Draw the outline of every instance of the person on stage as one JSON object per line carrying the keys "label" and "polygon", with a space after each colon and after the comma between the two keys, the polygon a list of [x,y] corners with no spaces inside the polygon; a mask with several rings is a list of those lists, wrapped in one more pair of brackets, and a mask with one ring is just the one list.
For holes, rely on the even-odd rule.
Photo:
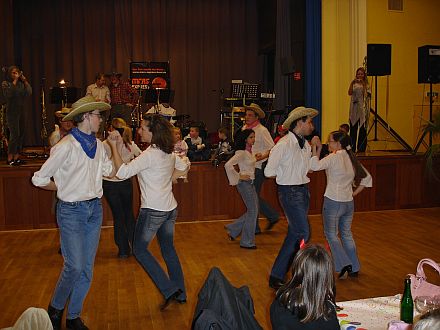
{"label": "person on stage", "polygon": [[[229,184],[237,187],[237,191],[239,192],[246,207],[246,212],[240,217],[232,223],[225,226],[230,240],[234,240],[241,234],[240,247],[247,249],[256,249],[255,238],[255,228],[258,215],[258,197],[254,186],[255,174],[255,167],[256,159],[252,152],[252,147],[255,142],[255,132],[251,129],[246,129],[236,134],[235,144],[236,150],[234,155],[226,163],[224,167],[228,178]],[[239,171],[234,168],[238,165]]]}
{"label": "person on stage", "polygon": [[13,65],[7,69],[5,79],[2,83],[2,88],[3,94],[6,100],[6,119],[9,130],[8,152],[7,159],[7,165],[16,165],[16,166],[24,164],[24,161],[19,158],[23,145],[25,131],[24,110],[24,103],[26,98],[32,94],[32,88],[21,70],[17,66]]}
{"label": "person on stage", "polygon": [[350,84],[348,94],[351,97],[350,102],[350,108],[349,115],[350,127],[351,145],[355,153],[356,152],[365,152],[367,144],[367,134],[366,127],[369,123],[367,121],[370,109],[369,108],[369,103],[371,95],[371,92],[366,73],[364,68],[361,67],[356,70],[356,77]]}
{"label": "person on stage", "polygon": [[[354,206],[353,198],[361,192],[366,187],[372,187],[372,180],[371,176],[365,168],[360,164],[352,150],[350,144],[350,137],[345,133],[341,131],[335,131],[329,134],[328,143],[330,154],[321,160],[318,157],[320,154],[322,146],[319,141],[312,145],[312,152],[311,167],[312,171],[326,170],[327,184],[325,193],[322,213],[323,217],[324,232],[332,253],[336,271],[339,273],[339,278],[353,277],[357,277],[360,267],[359,259],[357,253],[355,242],[352,235],[351,226],[353,218]],[[341,236],[341,241],[338,236],[338,231]]]}
{"label": "person on stage", "polygon": [[67,121],[63,121],[63,119],[66,115],[70,113],[71,109],[72,108],[63,108],[60,110],[55,112],[56,122],[54,131],[51,133],[48,139],[49,141],[49,146],[52,147],[57,143],[65,136],[70,133],[71,130],[74,126],[74,122],[71,120]]}
{"label": "person on stage", "polygon": [[[95,137],[101,122],[101,112],[110,109],[110,105],[104,102],[96,102],[92,96],[86,96],[75,102],[72,106],[72,111],[62,120],[73,120],[77,125],[68,135],[51,148],[50,156],[42,166],[40,170],[33,174],[32,183],[36,186],[48,190],[56,190],[58,199],[57,208],[57,221],[60,234],[62,255],[64,259],[64,264],[48,308],[48,313],[55,330],[61,329],[61,322],[64,309],[67,303],[66,328],[71,329],[87,329],[80,317],[84,301],[92,281],[94,262],[99,240],[103,213],[102,209],[101,198],[103,194],[102,183],[102,177],[110,175],[112,171],[112,163],[105,152],[102,142]],[[112,150],[117,153],[115,140],[112,144]]]}
{"label": "person on stage", "polygon": [[122,73],[113,72],[108,74],[111,82],[109,87],[110,91],[111,105],[112,108],[110,112],[110,120],[113,120],[113,118],[122,118],[130,127],[132,122],[131,114],[133,107],[137,104],[139,97],[137,90],[130,85],[128,81],[122,81],[121,79]]}
{"label": "person on stage", "polygon": [[[261,191],[265,178],[263,171],[270,151],[275,144],[267,128],[260,123],[260,119],[265,118],[265,113],[257,103],[251,103],[249,106],[245,106],[245,124],[241,130],[249,129],[253,129],[255,133],[255,143],[252,149],[256,158],[255,179],[254,184],[259,200],[259,211],[267,218],[269,222],[265,230],[270,230],[279,220],[279,214],[272,206],[261,197]],[[257,234],[261,233],[258,217],[255,230]]]}
{"label": "person on stage", "polygon": [[[118,248],[118,258],[124,259],[129,257],[132,251],[135,223],[135,218],[133,212],[133,186],[131,178],[124,180],[114,177],[115,171],[112,175],[103,178],[103,193],[111,209],[114,223],[114,241]],[[141,151],[138,147],[132,140],[132,135],[131,128],[127,126],[124,120],[120,118],[113,118],[111,125],[111,130],[108,134],[112,136],[105,140],[103,144],[108,157],[114,161],[111,146],[111,140],[116,140],[116,147],[124,163],[127,163],[139,155]]]}
{"label": "person on stage", "polygon": [[[127,164],[123,164],[119,153],[113,154],[115,164],[118,169],[116,176],[121,179],[127,179],[137,174],[141,193],[141,206],[135,230],[133,252],[137,260],[151,278],[163,296],[165,300],[159,309],[164,310],[171,302],[186,303],[186,292],[184,282],[184,277],[180,262],[174,246],[174,229],[177,216],[177,204],[172,191],[172,176],[174,169],[185,171],[189,165],[188,157],[179,157],[174,152],[175,139],[171,124],[161,115],[155,114],[150,117],[149,128],[152,134],[150,146],[139,156]],[[148,249],[150,243],[156,235],[168,272],[166,273],[153,255]]]}
{"label": "person on stage", "polygon": [[[288,227],[287,234],[272,268],[269,280],[269,286],[277,290],[283,284],[285,276],[288,271],[294,257],[299,248],[302,241],[307,242],[310,234],[307,215],[309,207],[309,194],[308,183],[310,180],[307,175],[310,169],[311,148],[305,137],[311,134],[314,128],[312,120],[318,113],[316,109],[302,107],[298,107],[291,111],[288,117],[283,123],[283,127],[289,128],[288,134],[283,138],[272,148],[267,165],[264,171],[265,177],[276,177],[276,182],[278,186],[278,196],[288,222]],[[318,135],[312,138],[312,143],[317,143],[319,139]]]}
{"label": "person on stage", "polygon": [[159,103],[161,104],[156,104],[151,107],[147,112],[149,114],[155,114],[155,113],[159,114],[163,116],[170,121],[171,124],[175,124],[176,120],[172,118],[176,116],[176,110],[169,105],[171,104],[165,103]]}

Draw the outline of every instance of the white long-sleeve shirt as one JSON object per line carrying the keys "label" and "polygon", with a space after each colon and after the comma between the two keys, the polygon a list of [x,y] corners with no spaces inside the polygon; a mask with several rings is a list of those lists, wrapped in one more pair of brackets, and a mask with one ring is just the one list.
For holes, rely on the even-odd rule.
{"label": "white long-sleeve shirt", "polygon": [[177,203],[172,192],[172,176],[174,169],[185,171],[189,165],[189,161],[187,157],[177,157],[174,153],[168,154],[153,146],[149,146],[146,150],[128,164],[122,164],[116,175],[119,179],[127,179],[137,174],[141,193],[141,208],[148,208],[160,211],[171,211],[177,207]]}
{"label": "white long-sleeve shirt", "polygon": [[[339,150],[335,153],[332,153],[320,160],[317,156],[313,156],[310,161],[312,171],[325,170],[327,178],[327,184],[324,196],[332,200],[342,202],[353,201],[353,183],[355,175],[351,160],[350,160],[349,156],[345,150]],[[367,176],[361,180],[360,185],[367,187],[372,187],[372,178],[369,172],[364,168],[367,174]]]}
{"label": "white long-sleeve shirt", "polygon": [[267,165],[264,172],[266,177],[276,177],[276,181],[278,185],[299,185],[307,183],[311,181],[307,175],[310,169],[311,148],[308,142],[306,140],[304,147],[300,148],[297,138],[291,131],[286,136],[279,140],[277,144],[272,148]]}
{"label": "white long-sleeve shirt", "polygon": [[[229,184],[233,186],[238,184],[240,174],[245,175],[249,175],[251,180],[255,179],[255,167],[256,161],[255,156],[249,152],[245,150],[236,150],[235,155],[228,160],[224,167],[229,181]],[[235,169],[233,165],[238,165],[240,170],[239,174]]]}
{"label": "white long-sleeve shirt", "polygon": [[[123,142],[117,147],[121,148],[119,149],[119,153],[123,162],[123,163],[127,163],[142,153],[140,152],[142,152],[136,144],[132,141],[128,149]],[[103,143],[105,151],[106,151],[107,155],[111,160],[112,158],[112,153],[111,148],[106,139]],[[119,178],[115,176],[113,177],[108,177],[110,178],[104,177],[103,179],[107,181],[119,182],[124,180],[119,179]]]}
{"label": "white long-sleeve shirt", "polygon": [[[275,145],[273,140],[269,132],[266,127],[260,124],[253,128],[252,128],[255,133],[255,142],[253,146],[252,147],[252,152],[254,155],[258,153],[264,153],[272,149],[273,146]],[[268,159],[262,159],[264,160],[257,161],[255,167],[259,169],[261,169],[263,163]]]}
{"label": "white long-sleeve shirt", "polygon": [[57,187],[57,196],[60,200],[68,202],[73,202],[89,200],[95,198],[101,198],[103,193],[102,186],[102,180],[103,176],[109,176],[112,170],[112,161],[108,158],[101,141],[97,139],[97,149],[94,159],[89,158],[83,150],[79,142],[70,133],[51,148],[50,155],[39,171],[35,172],[32,178],[32,182],[35,186],[42,187],[48,185],[52,176]]}

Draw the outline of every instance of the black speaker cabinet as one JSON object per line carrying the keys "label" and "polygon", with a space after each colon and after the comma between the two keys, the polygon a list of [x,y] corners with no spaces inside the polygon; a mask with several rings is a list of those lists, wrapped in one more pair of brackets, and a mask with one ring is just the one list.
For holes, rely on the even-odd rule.
{"label": "black speaker cabinet", "polygon": [[440,46],[426,45],[418,48],[418,83],[431,83],[435,84],[440,82]]}
{"label": "black speaker cabinet", "polygon": [[391,44],[367,44],[367,74],[370,76],[382,76],[391,74]]}

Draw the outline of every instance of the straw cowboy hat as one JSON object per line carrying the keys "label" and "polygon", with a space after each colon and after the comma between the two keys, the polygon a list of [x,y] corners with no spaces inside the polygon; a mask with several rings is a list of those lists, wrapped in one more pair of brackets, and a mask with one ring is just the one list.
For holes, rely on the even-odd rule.
{"label": "straw cowboy hat", "polygon": [[74,117],[80,114],[90,112],[96,110],[101,111],[105,111],[110,109],[111,107],[108,103],[102,102],[98,102],[90,95],[88,95],[82,98],[81,98],[74,103],[73,104],[70,113],[69,113],[63,117],[62,121],[66,121],[73,120]]}
{"label": "straw cowboy hat", "polygon": [[265,118],[265,114],[264,112],[259,105],[255,103],[252,103],[248,106],[244,106],[245,110],[250,110],[254,111],[259,118],[260,119],[261,119]]}
{"label": "straw cowboy hat", "polygon": [[55,112],[55,116],[59,118],[62,118],[71,112],[72,108],[63,107],[61,110]]}
{"label": "straw cowboy hat", "polygon": [[292,123],[296,120],[306,116],[312,118],[318,115],[319,111],[315,109],[311,108],[308,108],[301,106],[292,110],[289,114],[287,119],[286,119],[282,125],[285,129],[289,129]]}

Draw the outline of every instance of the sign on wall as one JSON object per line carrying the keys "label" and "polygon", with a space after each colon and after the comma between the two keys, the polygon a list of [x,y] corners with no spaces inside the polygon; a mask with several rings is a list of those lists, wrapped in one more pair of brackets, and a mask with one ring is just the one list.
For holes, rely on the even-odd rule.
{"label": "sign on wall", "polygon": [[170,81],[169,62],[130,62],[130,82],[133,87],[137,89],[170,89]]}

